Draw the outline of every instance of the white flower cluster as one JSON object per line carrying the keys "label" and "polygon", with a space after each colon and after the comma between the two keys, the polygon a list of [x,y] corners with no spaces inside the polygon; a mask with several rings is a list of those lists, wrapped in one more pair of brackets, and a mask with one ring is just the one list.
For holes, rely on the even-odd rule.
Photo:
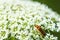
{"label": "white flower cluster", "polygon": [[53,35],[47,34],[43,40],[58,40],[57,37],[53,37]]}
{"label": "white flower cluster", "polygon": [[[16,38],[18,38],[20,40],[40,40],[41,39],[39,34],[36,30],[34,26],[35,24],[40,25],[41,25],[44,30],[48,30],[55,31],[59,32],[60,30],[60,17],[59,19],[60,16],[57,14],[55,13],[57,12],[53,12],[53,11],[43,4],[35,2],[29,1],[15,0],[3,0],[5,1],[0,0],[0,40],[4,40],[2,39],[7,38],[8,34],[11,33],[13,37],[15,34]],[[57,39],[52,36],[50,36],[52,38],[49,38],[55,40],[53,39]],[[49,39],[48,38],[48,40],[49,40]]]}

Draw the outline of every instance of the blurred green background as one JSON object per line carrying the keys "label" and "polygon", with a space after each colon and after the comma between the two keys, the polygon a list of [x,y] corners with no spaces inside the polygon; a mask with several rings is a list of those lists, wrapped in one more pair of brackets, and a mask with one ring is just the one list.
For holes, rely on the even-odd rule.
{"label": "blurred green background", "polygon": [[54,9],[52,10],[58,12],[59,15],[60,13],[60,0],[34,0],[32,1],[37,1],[45,4],[49,6],[47,7]]}
{"label": "blurred green background", "polygon": [[[41,3],[45,4],[54,11],[58,13],[59,15],[60,13],[60,0],[34,0],[32,1],[37,1]],[[55,37],[56,35],[58,38],[58,40],[60,40],[60,32],[54,32],[50,31],[52,35],[53,33]]]}

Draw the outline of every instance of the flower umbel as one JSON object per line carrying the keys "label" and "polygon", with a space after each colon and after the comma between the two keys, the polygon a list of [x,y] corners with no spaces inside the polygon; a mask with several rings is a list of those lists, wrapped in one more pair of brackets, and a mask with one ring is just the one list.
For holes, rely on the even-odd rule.
{"label": "flower umbel", "polygon": [[[12,35],[14,37],[15,35],[15,39],[16,38],[20,40],[41,40],[40,33],[36,30],[34,26],[35,24],[40,25],[41,25],[41,28],[45,30],[47,30],[59,32],[60,30],[60,26],[59,28],[60,22],[60,17],[57,13],[53,11],[49,8],[47,8],[49,7],[45,5],[40,3],[31,1],[29,0],[30,1],[22,0],[6,0],[2,1],[4,0],[0,0],[0,40],[3,40],[4,38],[8,38],[8,34],[11,33],[11,37]],[[46,40],[47,37],[47,40],[51,39],[52,40],[57,40],[57,38],[52,35],[50,35],[46,34],[46,37],[42,39],[45,40]]]}

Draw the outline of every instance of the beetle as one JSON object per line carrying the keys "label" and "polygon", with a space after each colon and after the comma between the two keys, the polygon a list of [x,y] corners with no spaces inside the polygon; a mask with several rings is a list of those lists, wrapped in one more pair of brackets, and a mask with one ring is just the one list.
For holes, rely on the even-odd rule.
{"label": "beetle", "polygon": [[36,25],[35,26],[36,28],[42,35],[43,38],[46,34],[46,32],[40,27],[42,26]]}

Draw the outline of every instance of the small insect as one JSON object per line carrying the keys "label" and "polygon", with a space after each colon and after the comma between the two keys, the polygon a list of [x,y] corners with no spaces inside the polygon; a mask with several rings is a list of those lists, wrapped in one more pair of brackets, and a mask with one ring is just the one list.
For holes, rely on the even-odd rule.
{"label": "small insect", "polygon": [[36,25],[35,26],[37,29],[42,35],[43,38],[46,34],[45,31],[40,27],[42,26]]}

